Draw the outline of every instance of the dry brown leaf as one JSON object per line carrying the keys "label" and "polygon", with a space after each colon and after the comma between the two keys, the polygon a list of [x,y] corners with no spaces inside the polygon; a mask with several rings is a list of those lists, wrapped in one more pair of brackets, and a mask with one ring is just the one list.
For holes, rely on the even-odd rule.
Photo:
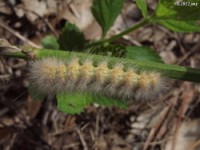
{"label": "dry brown leaf", "polygon": [[[194,143],[199,136],[200,134],[199,125],[200,127],[200,120],[195,120],[191,121],[191,120],[189,121],[184,121],[181,125],[177,133],[178,136],[177,137],[175,148],[175,150],[188,150],[188,148],[192,145],[193,141]],[[171,141],[170,139],[166,144],[164,149],[167,150],[172,150],[173,137],[172,139],[171,137]]]}
{"label": "dry brown leaf", "polygon": [[35,1],[31,0],[32,1],[28,0],[22,0],[23,5],[19,5],[17,6],[19,7],[15,8],[16,14],[19,16],[17,17],[21,17],[25,15],[29,20],[33,22],[39,18],[39,17],[43,17],[47,15],[49,15],[53,13],[57,13],[57,5],[55,0],[33,0]]}

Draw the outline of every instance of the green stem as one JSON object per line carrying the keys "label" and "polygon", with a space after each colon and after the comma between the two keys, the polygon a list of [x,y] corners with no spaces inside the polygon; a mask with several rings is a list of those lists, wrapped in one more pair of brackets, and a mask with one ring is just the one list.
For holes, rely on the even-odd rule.
{"label": "green stem", "polygon": [[[183,80],[187,81],[200,82],[200,69],[197,69],[189,67],[185,67],[174,65],[165,64],[152,62],[149,62],[134,60],[123,58],[118,58],[106,56],[95,55],[87,53],[81,53],[64,51],[58,50],[40,49],[36,49],[35,48],[33,52],[31,52],[32,48],[31,47],[30,52],[36,57],[34,58],[40,59],[46,57],[55,57],[59,59],[67,60],[72,58],[73,57],[77,57],[81,60],[89,59],[93,60],[95,66],[98,62],[107,61],[109,66],[111,66],[120,62],[120,63],[124,64],[125,69],[126,68],[135,68],[139,71],[153,71],[161,73],[164,76],[170,78]],[[28,58],[24,53],[20,52],[9,52],[11,53],[4,54],[4,55],[12,57],[18,57],[26,59]]]}
{"label": "green stem", "polygon": [[129,33],[134,31],[139,28],[149,23],[149,19],[143,18],[145,19],[143,19],[139,22],[135,24],[131,27],[114,36],[111,36],[113,37],[107,39],[103,39],[99,41],[92,43],[86,46],[86,48],[88,48],[92,46],[99,45],[106,43],[109,43],[114,41]]}

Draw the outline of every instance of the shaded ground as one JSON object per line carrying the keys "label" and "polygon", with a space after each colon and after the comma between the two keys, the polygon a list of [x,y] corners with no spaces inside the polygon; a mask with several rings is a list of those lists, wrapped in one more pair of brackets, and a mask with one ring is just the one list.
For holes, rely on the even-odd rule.
{"label": "shaded ground", "polygon": [[[172,88],[157,104],[152,104],[132,106],[126,110],[122,110],[114,108],[105,108],[94,105],[87,108],[84,112],[79,115],[68,115],[58,111],[55,102],[51,97],[47,98],[43,101],[32,101],[27,89],[28,83],[26,76],[26,61],[12,58],[0,57],[0,149],[11,150],[45,150],[53,149],[58,150],[62,149],[77,150],[81,149],[110,150],[148,150],[146,149],[158,150],[162,149],[167,150],[176,150],[193,149],[199,145],[199,118],[200,102],[199,98],[200,88],[198,84],[186,82],[174,81]],[[10,42],[15,45],[35,46],[40,47],[42,38],[49,33],[58,36],[66,20],[75,23],[84,33],[86,38],[91,39],[97,38],[101,32],[100,28],[93,18],[90,12],[90,0],[36,0],[32,1],[28,0],[0,0],[0,36],[6,39]],[[200,64],[200,57],[199,53],[200,47],[200,33],[186,34],[174,33],[159,26],[147,26],[117,41],[129,45],[145,45],[150,46],[156,50],[166,63],[177,64],[199,68]],[[112,35],[140,20],[142,16],[132,1],[127,0],[121,15],[118,18],[109,34]],[[155,6],[155,1],[149,1],[149,10],[151,13]]]}

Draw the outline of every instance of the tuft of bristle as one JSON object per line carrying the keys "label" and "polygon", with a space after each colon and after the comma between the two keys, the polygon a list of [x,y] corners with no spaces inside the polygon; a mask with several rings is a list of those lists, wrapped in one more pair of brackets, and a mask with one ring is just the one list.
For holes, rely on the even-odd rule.
{"label": "tuft of bristle", "polygon": [[[64,64],[60,61],[57,60],[53,58],[49,58],[47,59],[36,60],[36,61],[30,63],[29,76],[30,81],[31,81],[33,86],[39,88],[37,89],[43,93],[48,94],[49,92],[51,93],[55,93],[60,90],[57,85],[58,78],[56,75],[56,71],[57,67],[63,66]],[[61,82],[60,80],[59,83]]]}
{"label": "tuft of bristle", "polygon": [[79,81],[80,80],[78,84],[78,92],[79,90],[82,91],[88,91],[88,86],[92,80],[94,76],[95,72],[95,69],[93,65],[91,60],[86,60],[82,65],[80,71],[80,77]]}
{"label": "tuft of bristle", "polygon": [[125,73],[123,69],[123,65],[122,64],[118,64],[112,69],[110,69],[109,83],[105,89],[106,89],[106,95],[108,95],[115,96],[118,92],[118,90],[120,86],[121,85],[124,78],[124,75]]}
{"label": "tuft of bristle", "polygon": [[[79,63],[79,59],[77,58],[73,58],[67,65],[65,64],[67,72],[66,73],[66,81],[64,89],[66,89],[66,91],[72,91],[76,90],[77,85],[76,87],[76,85],[79,80],[80,73],[81,67]],[[59,79],[58,82],[59,84]]]}
{"label": "tuft of bristle", "polygon": [[128,69],[125,73],[123,81],[123,85],[120,90],[119,93],[119,97],[122,97],[124,99],[130,99],[134,97],[135,93],[135,91],[138,87],[138,85],[139,75],[135,73],[132,69]]}
{"label": "tuft of bristle", "polygon": [[62,61],[55,58],[44,58],[30,63],[29,72],[29,78],[33,86],[39,89],[43,93],[48,94],[50,93],[55,94],[59,92],[86,92],[96,94],[102,94],[109,97],[112,97],[128,101],[129,102],[139,102],[143,100],[152,100],[158,97],[162,93],[166,90],[166,82],[164,78],[158,73],[154,72],[144,72],[138,73],[132,68],[125,69],[123,64],[117,64],[113,67],[108,67],[107,62],[105,61],[101,62],[96,66],[94,65],[92,60],[87,59],[82,61],[75,57],[67,62]]}
{"label": "tuft of bristle", "polygon": [[104,62],[99,63],[97,67],[95,68],[94,81],[91,85],[91,91],[95,93],[93,94],[97,94],[105,92],[104,91],[105,86],[109,80],[110,73],[109,69],[107,65],[107,62],[103,61]]}

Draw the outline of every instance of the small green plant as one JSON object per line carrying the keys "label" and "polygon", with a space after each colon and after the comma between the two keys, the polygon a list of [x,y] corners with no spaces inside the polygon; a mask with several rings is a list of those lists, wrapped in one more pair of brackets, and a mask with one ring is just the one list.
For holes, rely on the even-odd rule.
{"label": "small green plant", "polygon": [[[96,41],[89,41],[85,40],[84,36],[76,26],[70,23],[66,23],[58,39],[53,36],[47,36],[42,41],[44,48],[42,49],[30,48],[25,51],[15,52],[8,52],[3,54],[11,57],[28,58],[31,56],[39,60],[50,57],[59,60],[54,63],[48,63],[51,65],[59,64],[50,71],[49,70],[45,72],[44,61],[39,62],[39,73],[36,74],[44,73],[53,81],[52,86],[56,86],[55,81],[51,77],[51,75],[60,75],[58,80],[61,80],[62,75],[66,72],[71,73],[71,75],[75,76],[74,69],[77,65],[82,70],[88,63],[86,60],[92,61],[88,66],[92,71],[92,77],[97,78],[97,71],[100,67],[100,64],[106,60],[106,65],[102,71],[109,70],[107,73],[111,76],[110,80],[115,77],[114,71],[122,72],[117,74],[118,76],[122,76],[123,82],[128,81],[128,69],[133,68],[137,70],[131,71],[130,75],[136,74],[135,81],[140,89],[144,86],[144,90],[153,90],[146,86],[160,88],[164,82],[157,81],[155,80],[160,80],[160,76],[167,78],[177,79],[187,81],[200,82],[200,70],[198,69],[173,65],[164,64],[160,57],[155,52],[155,51],[145,46],[138,47],[138,46],[113,45],[112,42],[131,32],[132,32],[146,25],[153,24],[161,25],[175,32],[200,32],[200,22],[199,24],[200,16],[196,14],[200,14],[200,0],[191,0],[191,3],[198,3],[198,6],[188,7],[187,8],[176,5],[176,0],[160,0],[153,14],[149,16],[148,12],[146,0],[136,0],[136,4],[142,13],[143,19],[131,27],[120,33],[109,38],[105,38],[108,31],[123,7],[124,0],[93,0],[93,4],[91,10],[96,20],[102,28],[102,35],[100,40]],[[107,106],[114,106],[122,108],[126,108],[129,101],[126,100],[130,93],[124,96],[114,94],[112,93],[109,97],[106,91],[100,92],[96,90],[94,93],[90,93],[87,89],[86,92],[78,92],[71,90],[71,92],[62,91],[62,90],[53,89],[52,93],[56,95],[58,105],[58,109],[67,113],[72,114],[80,113],[88,105],[94,103]],[[34,95],[45,96],[39,91],[35,91],[34,88],[30,88],[30,92]],[[134,99],[138,97],[147,99],[141,95],[138,91],[137,97],[129,96]],[[119,62],[124,66],[112,67]],[[139,84],[138,79],[144,77],[145,79]],[[61,62],[67,62],[67,68],[63,66]],[[72,63],[75,58],[79,59],[77,63]],[[49,88],[45,85],[42,85],[41,88]],[[79,74],[83,74],[83,71],[79,71]],[[157,88],[154,92],[160,92]],[[110,92],[116,92],[116,90],[110,90]],[[147,82],[146,78],[152,80]],[[72,80],[70,74],[69,76],[70,80]],[[152,78],[151,72],[154,73]],[[77,84],[80,86],[84,83]],[[87,72],[85,77],[88,77]],[[71,65],[73,68],[70,70]],[[159,72],[159,78],[157,75]],[[89,79],[88,82],[92,82]],[[155,85],[159,83],[159,86]]]}

